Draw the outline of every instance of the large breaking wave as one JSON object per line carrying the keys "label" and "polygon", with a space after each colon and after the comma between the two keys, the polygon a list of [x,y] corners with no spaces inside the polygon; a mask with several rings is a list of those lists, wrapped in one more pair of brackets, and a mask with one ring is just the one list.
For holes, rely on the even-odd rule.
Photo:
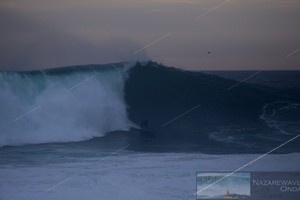
{"label": "large breaking wave", "polygon": [[[130,131],[127,139],[132,148],[140,146],[152,149],[157,145],[162,146],[175,143],[176,148],[184,148],[194,146],[194,150],[209,151],[217,147],[221,153],[226,149],[233,148],[240,152],[244,149],[250,149],[254,154],[258,149],[266,151],[299,133],[300,127],[300,99],[295,95],[264,86],[244,83],[232,89],[228,90],[236,81],[198,72],[191,72],[163,66],[153,62],[143,64],[123,63],[107,65],[92,65],[62,68],[41,71],[21,72],[0,72],[0,115],[1,119],[0,146],[39,143],[81,141],[103,136],[110,132],[117,131],[128,131],[135,124],[139,124],[143,121],[148,121],[148,127],[151,131],[151,145],[148,139],[143,136],[148,134],[135,129]],[[177,117],[198,105],[198,108],[181,117]]]}

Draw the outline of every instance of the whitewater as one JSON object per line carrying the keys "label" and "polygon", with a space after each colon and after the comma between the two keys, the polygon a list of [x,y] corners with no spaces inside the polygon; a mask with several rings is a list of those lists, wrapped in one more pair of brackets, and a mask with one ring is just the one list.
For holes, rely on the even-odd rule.
{"label": "whitewater", "polygon": [[74,67],[66,71],[63,69],[29,72],[4,72],[0,73],[0,105],[1,111],[0,115],[1,119],[0,124],[1,129],[0,136],[0,146],[10,145],[33,144],[52,142],[62,142],[81,141],[102,136],[109,132],[119,130],[129,130],[130,126],[126,111],[123,90],[126,77],[126,72],[130,67],[130,63],[125,66],[119,67],[115,65],[111,65],[94,69],[92,65],[85,68]]}

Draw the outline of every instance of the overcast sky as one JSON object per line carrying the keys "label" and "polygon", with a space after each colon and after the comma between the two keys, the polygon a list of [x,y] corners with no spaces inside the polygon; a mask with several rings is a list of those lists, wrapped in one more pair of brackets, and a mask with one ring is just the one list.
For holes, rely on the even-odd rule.
{"label": "overcast sky", "polygon": [[[225,69],[300,69],[300,0],[295,0],[143,0],[0,0],[0,70],[22,70],[83,64],[99,64],[123,61],[146,60],[153,60],[166,65],[196,70]],[[143,48],[145,49],[133,55],[131,54]]]}

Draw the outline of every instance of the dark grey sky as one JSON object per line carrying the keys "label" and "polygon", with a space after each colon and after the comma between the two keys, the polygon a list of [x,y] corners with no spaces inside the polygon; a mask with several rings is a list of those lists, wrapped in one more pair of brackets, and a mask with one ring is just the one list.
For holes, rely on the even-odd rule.
{"label": "dark grey sky", "polygon": [[[151,59],[172,66],[195,70],[214,69],[300,69],[300,41],[300,0],[228,0],[225,4],[223,0],[105,0],[3,0],[0,3],[0,69],[4,70],[20,69],[20,70],[81,64],[114,62]],[[132,53],[148,45],[148,47],[133,56]],[[154,43],[153,42],[169,33],[166,37]],[[212,11],[199,18],[204,13],[211,10]]]}

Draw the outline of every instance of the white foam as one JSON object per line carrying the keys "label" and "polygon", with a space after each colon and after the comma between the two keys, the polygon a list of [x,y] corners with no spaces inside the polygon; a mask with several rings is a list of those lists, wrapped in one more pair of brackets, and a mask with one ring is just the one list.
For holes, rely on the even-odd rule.
{"label": "white foam", "polygon": [[[271,128],[277,129],[277,133],[287,135],[292,135],[299,134],[300,122],[299,116],[299,112],[300,104],[298,103],[286,101],[277,101],[265,105],[263,108],[263,112],[260,117],[260,119],[264,120],[267,125]],[[274,137],[273,137],[269,139],[276,138]]]}
{"label": "white foam", "polygon": [[127,68],[113,67],[109,70],[101,70],[86,72],[79,72],[66,75],[39,75],[11,73],[13,74],[0,73],[0,102],[1,118],[0,125],[1,129],[0,136],[0,146],[8,145],[33,144],[51,142],[65,142],[86,140],[95,137],[102,136],[109,132],[119,130],[128,130],[130,126],[126,111],[126,105],[124,101],[124,86],[127,73]]}

